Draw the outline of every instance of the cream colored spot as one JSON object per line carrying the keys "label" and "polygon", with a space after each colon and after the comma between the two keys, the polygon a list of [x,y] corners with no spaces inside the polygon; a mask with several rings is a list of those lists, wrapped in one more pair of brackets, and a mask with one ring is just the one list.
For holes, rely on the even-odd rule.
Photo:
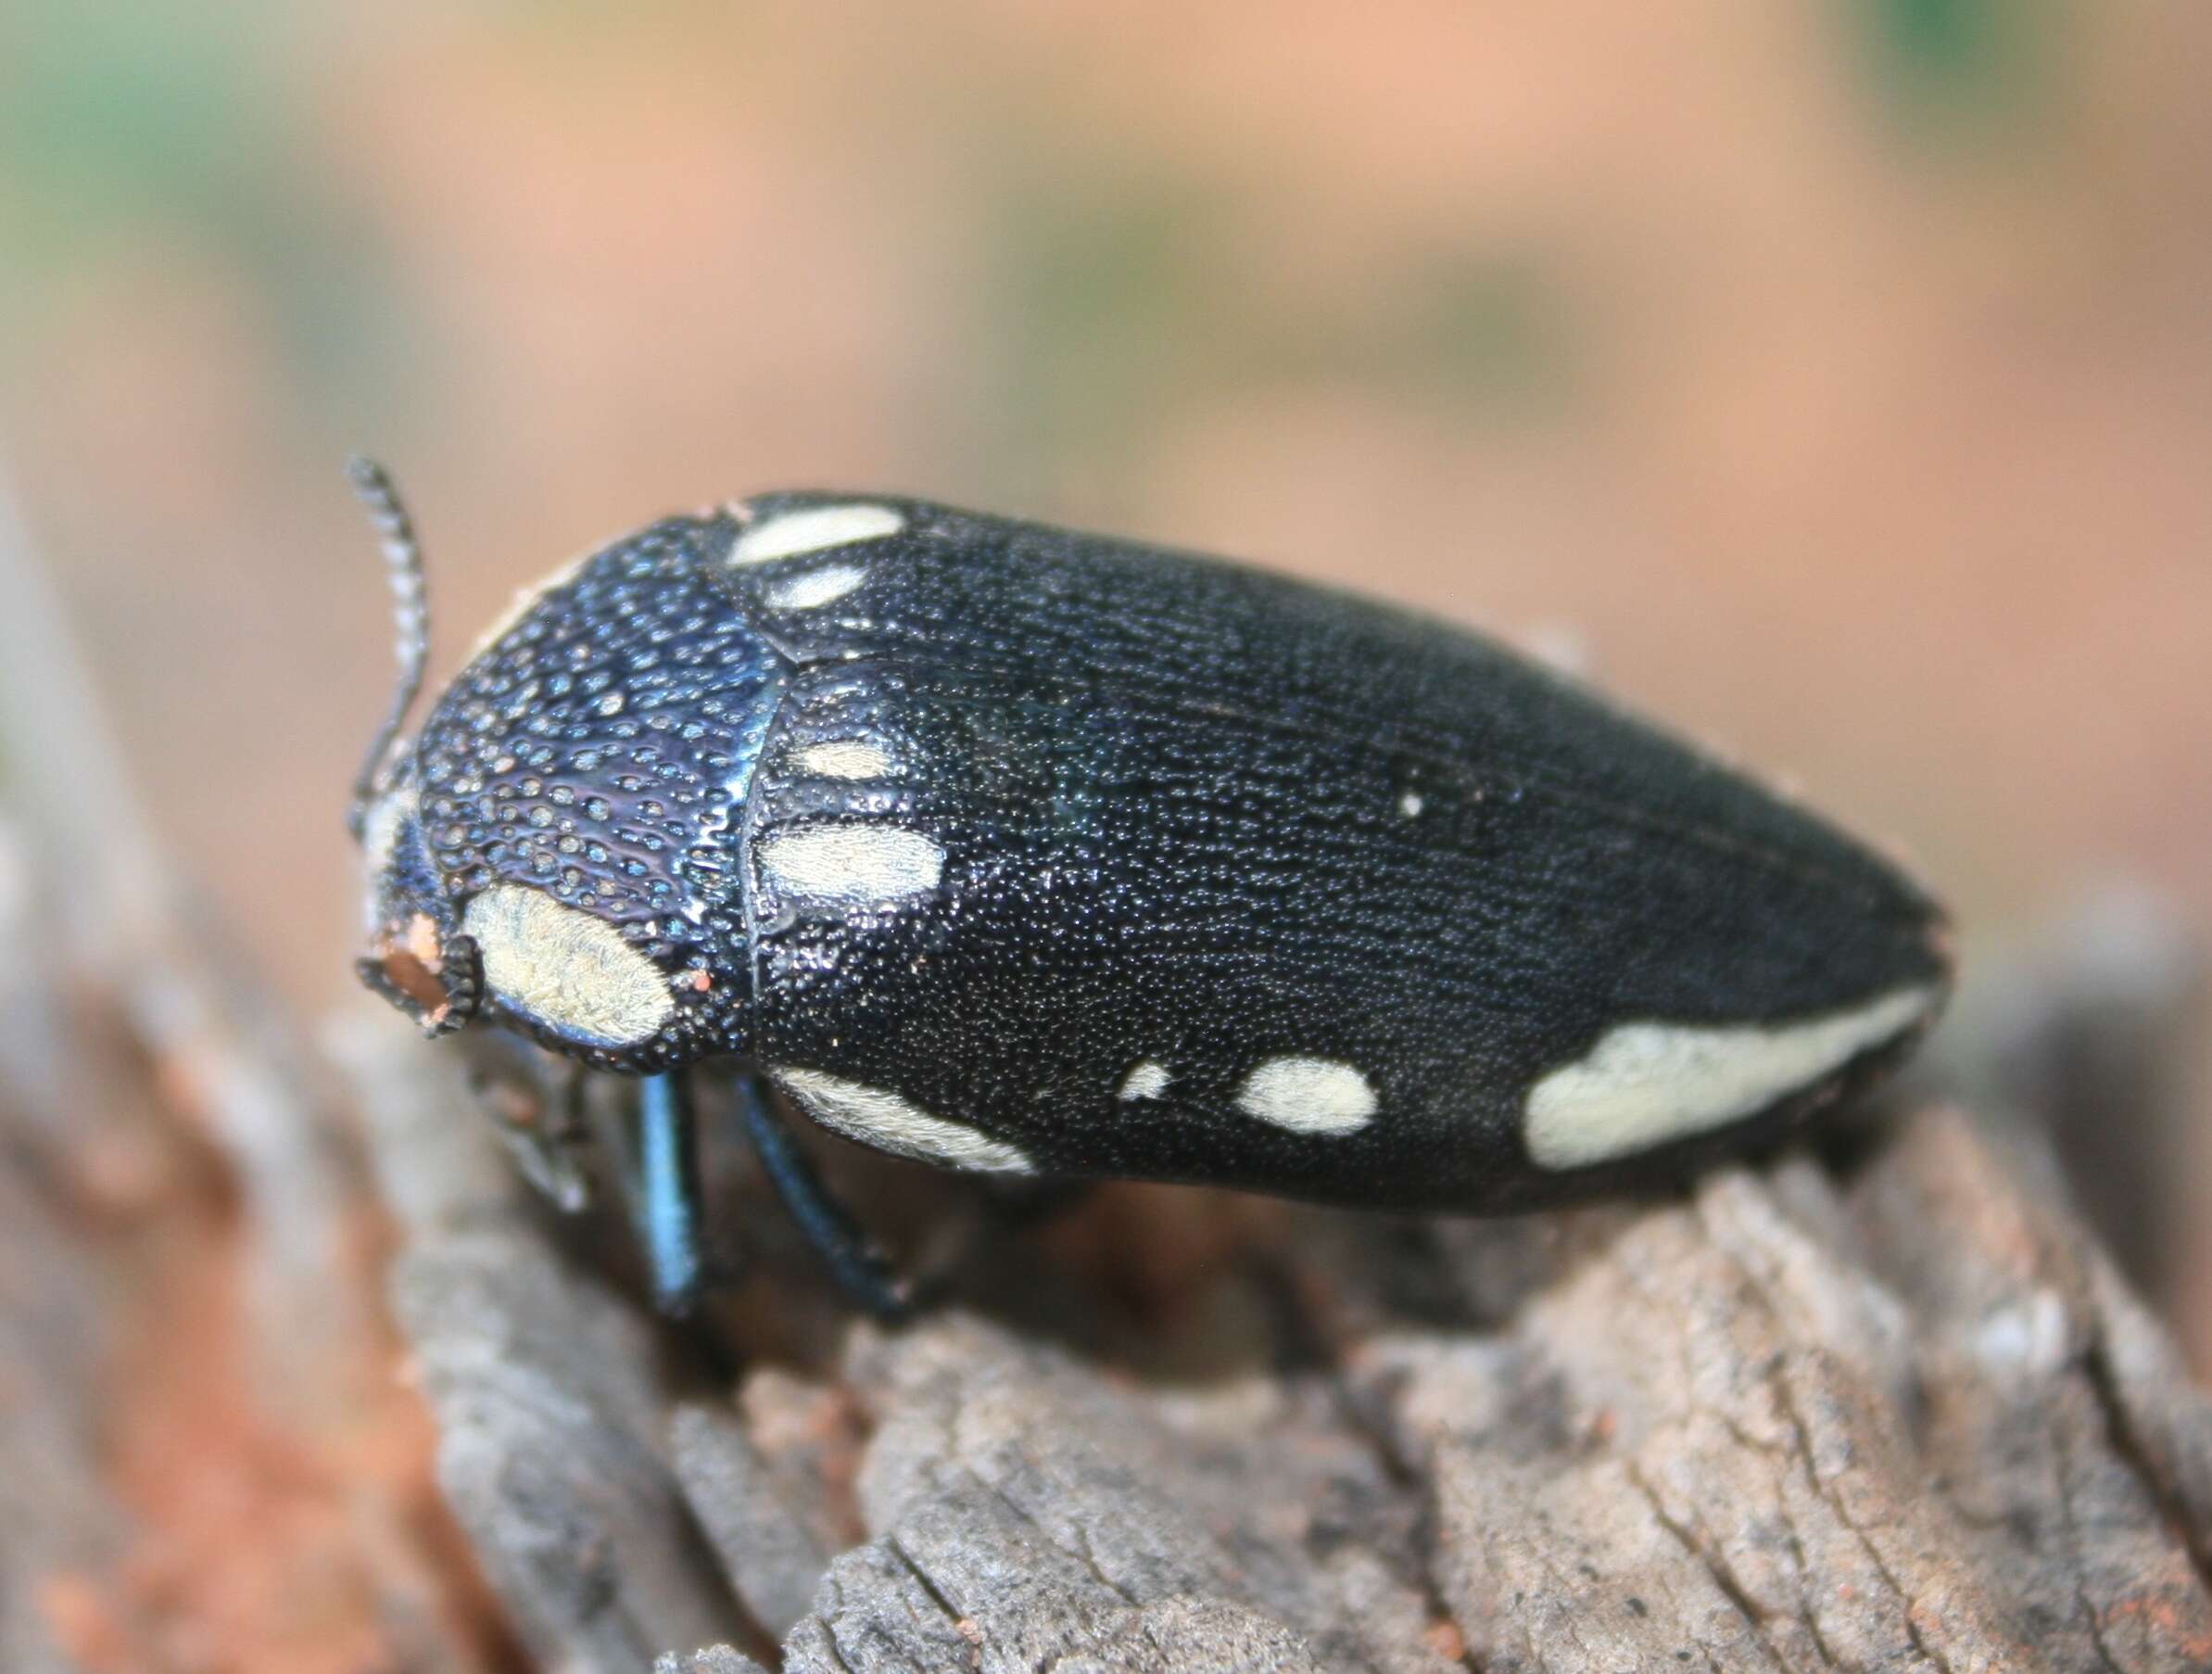
{"label": "cream colored spot", "polygon": [[644,1040],[656,1033],[674,1012],[675,1002],[661,970],[609,921],[523,885],[501,884],[477,894],[467,906],[462,927],[479,946],[487,986],[502,1004],[548,1026],[601,1046],[623,1046]]}
{"label": "cream colored spot", "polygon": [[878,779],[890,773],[892,765],[887,754],[873,742],[858,740],[824,742],[793,751],[786,760],[794,772],[815,777],[857,780]]}
{"label": "cream colored spot", "polygon": [[905,527],[904,516],[894,509],[878,504],[855,503],[790,511],[745,527],[733,545],[728,561],[735,564],[750,564],[890,537]]}
{"label": "cream colored spot", "polygon": [[419,808],[419,792],[411,786],[386,793],[372,805],[364,819],[361,842],[366,865],[372,874],[382,872],[391,862],[402,825]]}
{"label": "cream colored spot", "polygon": [[1165,1066],[1154,1060],[1144,1060],[1132,1065],[1117,1089],[1116,1097],[1123,1101],[1157,1098],[1165,1093],[1170,1082],[1170,1073]]}
{"label": "cream colored spot", "polygon": [[1859,1007],[1789,1025],[1699,1026],[1637,1021],[1610,1029],[1583,1059],[1545,1074],[1530,1090],[1525,1102],[1524,1142],[1531,1159],[1547,1169],[1568,1169],[1601,1162],[1748,1117],[1819,1081],[1861,1053],[1893,1038],[1928,1014],[1938,995],[1932,987],[1919,986],[1896,991]]}
{"label": "cream colored spot", "polygon": [[802,610],[816,608],[841,599],[858,588],[866,578],[866,569],[856,564],[833,564],[770,583],[764,590],[764,600],[771,608],[782,610]]}
{"label": "cream colored spot", "polygon": [[1425,805],[1425,799],[1419,792],[1409,791],[1401,795],[1398,805],[1401,815],[1408,818],[1418,818]]}
{"label": "cream colored spot", "polygon": [[815,1122],[848,1138],[891,1153],[977,1172],[1013,1173],[1034,1173],[1034,1165],[1021,1148],[961,1123],[931,1114],[897,1093],[815,1070],[778,1067],[770,1072]]}
{"label": "cream colored spot", "polygon": [[799,894],[851,901],[880,900],[934,891],[940,882],[945,857],[942,848],[923,834],[890,824],[821,823],[778,831],[762,846],[761,864],[767,877],[784,889]]}
{"label": "cream colored spot", "polygon": [[1380,1101],[1365,1075],[1349,1063],[1321,1058],[1289,1055],[1267,1059],[1250,1072],[1237,1091],[1234,1103],[1245,1113],[1292,1131],[1320,1135],[1346,1135],[1365,1127],[1374,1116]]}

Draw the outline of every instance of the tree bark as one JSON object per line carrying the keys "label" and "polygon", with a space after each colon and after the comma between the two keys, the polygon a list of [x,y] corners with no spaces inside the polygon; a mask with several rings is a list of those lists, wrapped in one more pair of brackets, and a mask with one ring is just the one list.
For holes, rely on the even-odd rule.
{"label": "tree bark", "polygon": [[[526,1642],[543,1666],[612,1670],[721,1642],[670,1668],[912,1669],[2212,1669],[2212,1405],[2062,1198],[2041,1144],[1935,1102],[1912,1110],[1848,1171],[1800,1158],[1715,1173],[1681,1199],[1504,1223],[1404,1222],[1125,1187],[1043,1237],[985,1230],[949,1302],[895,1331],[825,1313],[774,1324],[815,1282],[798,1260],[758,1275],[714,1325],[738,1369],[727,1378],[695,1362],[590,1262],[562,1254],[430,1054],[379,1040],[358,1056],[377,1159],[404,1230],[392,1294],[439,1425],[443,1485]],[[907,1194],[942,1195],[938,1176],[882,1164]]]}

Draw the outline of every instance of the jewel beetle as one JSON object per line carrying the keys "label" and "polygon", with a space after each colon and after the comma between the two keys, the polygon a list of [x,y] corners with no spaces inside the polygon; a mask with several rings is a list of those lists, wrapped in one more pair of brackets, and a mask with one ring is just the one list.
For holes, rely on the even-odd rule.
{"label": "jewel beetle", "polygon": [[1645,1179],[1776,1134],[1897,1059],[1939,1011],[1950,981],[1944,915],[1914,881],[1825,821],[1493,642],[1411,613],[1228,563],[894,497],[781,492],[653,524],[593,553],[521,598],[405,739],[424,665],[420,552],[388,479],[356,463],[398,588],[402,678],[356,787],[351,822],[368,864],[366,981],[435,1033],[497,1024],[588,1068],[638,1077],[633,1162],[648,1262],[664,1305],[687,1306],[703,1274],[691,1077],[727,1075],[770,1178],[852,1290],[888,1312],[897,1291],[764,1097],[764,1078],[814,1122],[864,1146],[956,1170],[999,1175],[1189,1181],[1385,1211],[1519,1211]]}

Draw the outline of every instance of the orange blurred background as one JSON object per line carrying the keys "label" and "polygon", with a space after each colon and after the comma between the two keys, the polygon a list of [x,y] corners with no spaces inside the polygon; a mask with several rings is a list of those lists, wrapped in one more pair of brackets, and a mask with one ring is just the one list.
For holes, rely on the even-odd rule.
{"label": "orange blurred background", "polygon": [[393,466],[426,535],[443,668],[517,587],[588,545],[659,514],[777,485],[892,488],[1261,558],[1580,655],[1603,686],[1760,766],[1916,860],[1961,913],[1969,955],[2122,873],[2164,891],[2212,933],[2212,8],[2075,0],[1562,0],[1551,5],[938,1],[918,6],[83,4],[14,0],[0,14],[0,466],[68,600],[162,828],[235,935],[310,1012],[349,983],[353,868],[339,821],[347,783],[389,688],[387,608],[370,536],[337,467],[358,447]]}

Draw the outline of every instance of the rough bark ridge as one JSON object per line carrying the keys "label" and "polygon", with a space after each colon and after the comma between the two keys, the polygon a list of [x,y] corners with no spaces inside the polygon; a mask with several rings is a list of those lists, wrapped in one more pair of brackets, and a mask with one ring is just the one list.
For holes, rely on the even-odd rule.
{"label": "rough bark ridge", "polygon": [[[1222,1259],[1183,1272],[1182,1306],[1101,1304],[1095,1277],[1131,1228],[1158,1230],[1220,1200],[1134,1192],[1043,1248],[994,1232],[955,1304],[896,1333],[810,1315],[831,1353],[745,1360],[733,1385],[669,1359],[642,1313],[587,1264],[562,1259],[426,1055],[372,1052],[375,1150],[405,1231],[394,1297],[441,1427],[444,1485],[527,1642],[549,1666],[614,1669],[722,1641],[671,1668],[736,1671],[776,1654],[788,1669],[2212,1669],[2212,1402],[2188,1384],[2163,1336],[2065,1208],[2036,1148],[1928,1104],[1844,1176],[1801,1160],[1714,1175],[1685,1200],[1505,1224],[1394,1223],[1288,1209],[1247,1216]],[[757,1282],[721,1325],[736,1346],[772,1341],[759,1291],[808,1286],[799,1269]]]}

